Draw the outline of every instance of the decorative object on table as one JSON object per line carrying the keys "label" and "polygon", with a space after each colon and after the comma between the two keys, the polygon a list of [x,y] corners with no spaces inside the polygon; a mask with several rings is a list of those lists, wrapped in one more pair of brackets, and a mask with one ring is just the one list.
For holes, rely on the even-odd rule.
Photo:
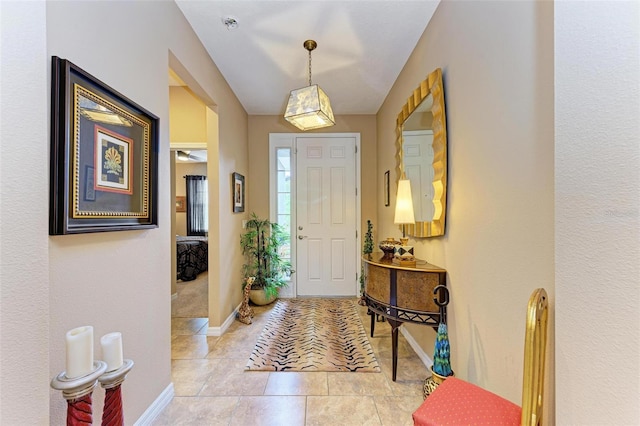
{"label": "decorative object on table", "polygon": [[423,387],[423,395],[425,399],[447,378],[454,375],[450,363],[450,345],[446,323],[446,312],[444,308],[449,302],[449,293],[447,287],[440,285],[434,288],[434,293],[436,296],[433,300],[435,304],[439,306],[440,312],[440,321],[435,342],[433,366],[431,368],[432,375],[425,380]]}
{"label": "decorative object on table", "polygon": [[398,260],[400,265],[405,266],[411,266],[415,267],[416,263],[416,259],[414,255],[414,247],[409,245],[408,244],[408,239],[404,238],[405,239],[401,239],[401,244],[397,245],[394,249],[394,260]]}
{"label": "decorative object on table", "polygon": [[251,218],[246,224],[246,232],[241,235],[240,244],[246,261],[241,268],[245,278],[256,277],[251,287],[250,300],[255,304],[260,305],[269,304],[277,298],[279,289],[288,285],[288,277],[294,272],[289,261],[283,258],[284,245],[289,237],[279,224],[271,222],[267,219],[260,219],[253,212]]}
{"label": "decorative object on table", "polygon": [[93,326],[81,326],[67,332],[65,337],[66,347],[66,369],[53,379],[50,384],[52,388],[62,391],[63,396],[67,402],[67,418],[66,422],[67,426],[92,425],[92,393],[97,383],[98,379],[107,369],[107,363],[103,361],[93,361]]}
{"label": "decorative object on table", "polygon": [[356,305],[353,300],[329,298],[305,298],[301,299],[281,299],[277,301],[246,365],[246,370],[269,371],[294,371],[367,372],[380,372],[380,368],[363,325]]}
{"label": "decorative object on table", "polygon": [[311,72],[311,52],[318,46],[315,40],[307,40],[303,43],[303,47],[308,51],[308,86],[299,89],[291,90],[288,102],[284,116],[285,119],[296,127],[303,131],[321,128],[335,125],[335,120],[328,96],[318,85],[312,85]]}
{"label": "decorative object on table", "polygon": [[233,212],[236,213],[245,211],[245,179],[243,175],[234,172],[232,175],[232,198]]}
{"label": "decorative object on table", "polygon": [[410,181],[404,177],[398,183],[398,189],[396,201],[396,206],[394,218],[394,224],[398,224],[402,226],[403,235],[399,246],[394,249],[394,259],[398,262],[400,266],[415,267],[416,263],[413,246],[408,245],[408,240],[406,237],[406,225],[415,223]]}
{"label": "decorative object on table", "polygon": [[50,167],[50,206],[49,235],[55,235],[157,228],[158,174],[158,118],[143,108],[67,60],[53,56],[52,61],[52,93]]}
{"label": "decorative object on table", "polygon": [[390,172],[388,169],[384,174],[384,203],[385,207],[391,206],[390,205]]}
{"label": "decorative object on table", "polygon": [[252,323],[252,319],[254,315],[253,309],[250,307],[249,302],[250,294],[252,285],[255,280],[255,277],[249,277],[245,279],[245,284],[243,292],[243,301],[238,311],[237,318],[239,321],[247,325]]}
{"label": "decorative object on table", "polygon": [[401,243],[390,236],[387,239],[380,242],[378,247],[384,252],[383,260],[392,260],[394,255],[395,247]]}

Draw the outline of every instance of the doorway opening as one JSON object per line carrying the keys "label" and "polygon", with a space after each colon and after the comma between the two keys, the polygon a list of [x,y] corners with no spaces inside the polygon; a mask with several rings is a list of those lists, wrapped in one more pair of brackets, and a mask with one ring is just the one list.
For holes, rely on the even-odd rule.
{"label": "doorway opening", "polygon": [[281,292],[284,297],[341,296],[357,296],[359,289],[358,283],[360,247],[360,135],[356,133],[292,134],[272,133],[270,137],[270,219],[280,224],[288,231],[290,239],[287,252],[296,271],[291,277],[290,285]]}
{"label": "doorway opening", "polygon": [[202,327],[207,327],[216,303],[211,301],[217,297],[211,289],[215,277],[208,272],[216,269],[211,266],[211,254],[217,246],[217,232],[212,238],[208,229],[216,226],[217,215],[213,215],[213,221],[209,210],[210,200],[217,199],[211,193],[217,194],[218,179],[216,173],[211,173],[212,165],[217,159],[217,140],[218,126],[217,115],[210,107],[210,100],[204,101],[184,81],[194,81],[188,74],[184,80],[169,67],[169,115],[172,212],[171,217],[171,243],[172,261],[171,276],[172,322],[180,321],[192,328],[198,324]]}

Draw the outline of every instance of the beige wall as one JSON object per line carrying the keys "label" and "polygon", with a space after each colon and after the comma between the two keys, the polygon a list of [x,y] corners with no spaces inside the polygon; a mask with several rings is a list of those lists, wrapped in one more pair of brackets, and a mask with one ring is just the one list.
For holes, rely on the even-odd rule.
{"label": "beige wall", "polygon": [[[0,6],[1,55],[0,134],[2,151],[0,158],[0,423],[20,425],[49,425],[49,388],[50,374],[48,352],[50,319],[49,312],[48,203],[49,135],[47,121],[49,100],[47,67],[49,62],[46,47],[46,2],[2,2]],[[29,160],[16,161],[20,158]]]}
{"label": "beige wall", "polygon": [[[552,310],[554,297],[553,179],[554,175],[553,112],[553,2],[467,2],[445,1],[440,4],[426,30],[378,113],[378,174],[395,167],[394,146],[396,116],[409,95],[430,72],[439,66],[443,71],[447,116],[449,173],[447,227],[446,236],[429,239],[412,239],[418,257],[447,269],[451,301],[448,312],[452,365],[456,374],[520,404],[521,393],[525,315],[528,297],[536,287],[545,287],[550,294]],[[414,326],[407,328],[428,355],[432,357],[434,332],[426,327]],[[380,208],[378,218],[385,235],[400,236],[400,232],[393,224],[393,210]],[[553,366],[551,362],[547,381],[547,424],[553,424]],[[550,353],[553,360],[553,314],[550,324]],[[395,202],[395,190],[391,190],[392,206]]]}
{"label": "beige wall", "polygon": [[170,139],[171,143],[177,142],[186,143],[194,142],[197,143],[206,143],[207,139],[207,134],[206,111],[205,104],[187,87],[172,86],[170,88]]}
{"label": "beige wall", "polygon": [[555,156],[556,268],[556,369],[557,425],[640,425],[640,260],[640,58],[640,2],[563,2],[555,2]]}
{"label": "beige wall", "polygon": [[[376,152],[377,140],[375,115],[343,115],[336,117],[336,126],[311,131],[306,133],[328,133],[355,132],[361,134],[361,184],[362,198],[361,215],[362,221],[361,225],[362,233],[366,232],[366,222],[369,218],[374,225],[374,234],[378,235],[377,211],[378,201],[383,202],[382,190],[384,172],[378,174],[376,163]],[[267,116],[255,115],[249,117],[249,156],[250,170],[246,184],[246,196],[247,210],[263,217],[269,217],[269,133],[301,133],[281,116]]]}
{"label": "beige wall", "polygon": [[[125,423],[132,424],[170,384],[170,243],[171,181],[169,157],[169,111],[168,68],[177,69],[169,62],[176,61],[199,83],[199,96],[213,105],[214,101],[220,118],[219,134],[228,144],[220,144],[221,161],[247,165],[246,132],[246,114],[175,4],[171,2],[50,2],[46,4],[47,53],[69,59],[160,117],[159,190],[159,229],[52,237],[39,236],[49,243],[49,306],[49,321],[38,326],[49,326],[50,346],[34,345],[32,351],[40,353],[42,365],[49,363],[48,376],[53,377],[64,368],[64,333],[74,327],[86,324],[94,325],[96,342],[105,333],[116,330],[123,332],[125,357],[135,360],[135,367],[127,379],[124,395]],[[221,270],[216,278],[221,302],[215,307],[219,317],[226,317],[240,301],[240,290],[228,288],[234,276],[240,276],[238,269]],[[65,403],[58,392],[50,391],[48,401],[30,401],[30,405],[50,406],[50,424],[64,423]],[[226,218],[217,221],[222,237],[239,234],[240,224]],[[47,200],[48,184],[44,181],[31,189],[38,199]],[[113,28],[108,37],[96,37],[96,16],[105,27]],[[94,412],[101,413],[103,391],[98,388],[94,394]],[[233,259],[236,253],[231,253],[225,264],[240,265],[240,257]],[[40,68],[40,78],[48,82],[49,68]],[[48,386],[48,380],[31,384],[36,390]],[[46,215],[39,214],[37,223],[47,223]],[[43,91],[36,99],[48,99],[48,92]],[[96,358],[100,358],[100,346],[95,343]],[[47,114],[39,114],[39,120],[47,122]],[[15,404],[20,405],[21,396],[16,393]],[[45,142],[39,150],[47,152]],[[46,175],[46,166],[41,168],[41,174]],[[24,144],[36,139],[23,139]]]}
{"label": "beige wall", "polygon": [[[183,176],[190,175],[200,175],[207,176],[207,163],[186,163],[176,162],[175,183],[175,192],[176,196],[186,196],[186,180]],[[186,212],[176,212],[176,235],[186,236]],[[217,184],[217,182],[207,182],[210,184]]]}

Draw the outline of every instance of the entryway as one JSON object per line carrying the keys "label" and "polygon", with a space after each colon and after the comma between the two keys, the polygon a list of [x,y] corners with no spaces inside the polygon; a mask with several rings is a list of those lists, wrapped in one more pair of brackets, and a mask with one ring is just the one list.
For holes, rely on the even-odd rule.
{"label": "entryway", "polygon": [[360,135],[352,133],[330,134],[270,134],[270,164],[271,220],[281,224],[290,231],[291,238],[289,252],[296,273],[292,275],[289,288],[280,294],[285,297],[306,296],[356,296],[358,291],[357,274],[360,218],[359,177],[359,155]]}

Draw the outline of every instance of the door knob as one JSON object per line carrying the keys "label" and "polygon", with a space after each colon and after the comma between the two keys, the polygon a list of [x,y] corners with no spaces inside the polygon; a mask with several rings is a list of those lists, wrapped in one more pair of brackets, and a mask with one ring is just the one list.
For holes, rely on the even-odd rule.
{"label": "door knob", "polygon": [[299,235],[298,238],[300,240],[304,240],[302,239],[307,238],[307,236],[305,236]]}

